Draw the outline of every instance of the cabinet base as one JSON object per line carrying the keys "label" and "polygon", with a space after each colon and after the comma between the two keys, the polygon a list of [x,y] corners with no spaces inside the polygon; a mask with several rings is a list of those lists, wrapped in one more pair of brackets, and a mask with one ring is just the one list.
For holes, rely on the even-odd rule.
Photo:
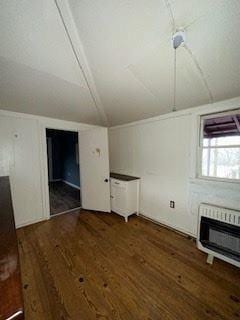
{"label": "cabinet base", "polygon": [[124,218],[126,223],[128,222],[129,215],[130,216],[136,214],[138,216],[140,215],[138,214],[140,213],[136,212],[129,214],[125,215],[127,214],[120,213],[112,210],[111,212],[119,215],[123,217]]}

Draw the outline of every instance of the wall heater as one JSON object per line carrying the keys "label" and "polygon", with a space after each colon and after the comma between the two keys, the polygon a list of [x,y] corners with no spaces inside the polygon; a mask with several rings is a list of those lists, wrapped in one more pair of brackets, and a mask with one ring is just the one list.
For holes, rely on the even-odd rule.
{"label": "wall heater", "polygon": [[208,254],[207,262],[212,264],[214,256],[215,257],[219,258],[236,266],[240,267],[240,211],[229,209],[208,204],[202,203],[199,208],[199,218],[197,240],[197,247]]}

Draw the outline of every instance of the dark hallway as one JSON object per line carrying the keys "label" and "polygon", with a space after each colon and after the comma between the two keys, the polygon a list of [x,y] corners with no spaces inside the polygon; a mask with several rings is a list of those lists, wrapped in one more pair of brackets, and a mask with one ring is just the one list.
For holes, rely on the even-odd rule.
{"label": "dark hallway", "polygon": [[51,182],[49,183],[50,203],[50,209],[51,215],[52,215],[64,212],[81,206],[80,195],[80,193],[78,189],[72,187],[61,181],[57,181],[55,182]]}
{"label": "dark hallway", "polygon": [[59,130],[47,129],[46,133],[47,137],[48,165],[49,194],[50,200],[50,214],[53,215],[77,208],[81,207],[80,190],[79,158],[78,137],[78,132],[72,132]]}

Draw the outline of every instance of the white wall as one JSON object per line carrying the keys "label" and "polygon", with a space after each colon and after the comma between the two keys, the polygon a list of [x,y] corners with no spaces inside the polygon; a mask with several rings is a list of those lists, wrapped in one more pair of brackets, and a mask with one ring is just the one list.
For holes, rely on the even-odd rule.
{"label": "white wall", "polygon": [[0,176],[10,175],[13,202],[16,226],[18,227],[46,219],[49,214],[48,196],[47,183],[47,165],[46,142],[45,129],[50,128],[79,131],[94,127],[89,125],[41,117],[32,116],[0,110]]}
{"label": "white wall", "polygon": [[[235,183],[207,182],[196,178],[196,157],[198,133],[198,127],[199,115],[224,110],[236,108],[240,106],[240,98],[238,98],[218,103],[173,113],[166,115],[145,120],[126,125],[114,127],[109,130],[110,150],[110,161],[111,171],[135,175],[141,177],[141,185],[140,212],[146,216],[184,232],[196,236],[198,207],[200,202],[207,202],[233,208],[240,209],[240,185]],[[169,200],[174,200],[176,204],[175,210],[169,207]]]}
{"label": "white wall", "polygon": [[0,117],[0,155],[1,160],[0,175],[10,175],[11,181],[11,187],[14,206],[16,225],[26,224],[36,220],[37,221],[41,219],[43,210],[42,204],[41,193],[40,159],[38,131],[38,124],[36,120],[31,120],[7,117]]}

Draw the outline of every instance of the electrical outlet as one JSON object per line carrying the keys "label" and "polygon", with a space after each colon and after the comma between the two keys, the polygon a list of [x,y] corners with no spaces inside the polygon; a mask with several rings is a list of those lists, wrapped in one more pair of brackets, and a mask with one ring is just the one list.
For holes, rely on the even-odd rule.
{"label": "electrical outlet", "polygon": [[175,208],[175,201],[172,201],[171,199],[170,204],[170,208]]}

